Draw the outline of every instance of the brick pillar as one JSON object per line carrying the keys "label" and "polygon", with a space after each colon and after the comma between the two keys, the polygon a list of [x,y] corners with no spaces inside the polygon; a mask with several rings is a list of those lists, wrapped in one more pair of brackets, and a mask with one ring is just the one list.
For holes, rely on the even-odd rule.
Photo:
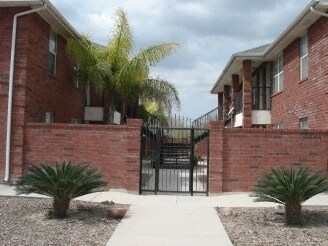
{"label": "brick pillar", "polygon": [[251,114],[252,110],[252,61],[250,60],[244,60],[243,63],[243,120],[242,124],[243,128],[251,128],[252,126]]}
{"label": "brick pillar", "polygon": [[232,113],[232,125],[234,124],[236,111],[236,96],[239,91],[239,75],[237,74],[233,74],[232,77],[232,106],[234,109]]}
{"label": "brick pillar", "polygon": [[221,93],[218,93],[218,102],[219,112],[218,110],[219,115],[219,119],[221,119],[222,121],[223,117],[223,92],[219,92]]}
{"label": "brick pillar", "polygon": [[125,183],[124,188],[131,192],[136,193],[140,193],[140,171],[141,145],[141,131],[143,120],[139,119],[131,119],[127,118],[127,131],[123,134],[125,138],[124,140],[126,145],[125,153],[119,153],[124,156],[126,165],[125,168],[126,172],[124,181]]}
{"label": "brick pillar", "polygon": [[230,91],[231,87],[232,86],[226,85],[224,85],[223,107],[223,120],[226,120],[226,115],[229,111],[229,107],[231,103]]}
{"label": "brick pillar", "polygon": [[209,184],[209,193],[212,195],[222,192],[223,184],[223,179],[222,181],[223,173],[223,139],[224,121],[211,121],[209,124],[210,133],[209,144],[209,151],[210,149],[209,158],[209,178],[208,176]]}

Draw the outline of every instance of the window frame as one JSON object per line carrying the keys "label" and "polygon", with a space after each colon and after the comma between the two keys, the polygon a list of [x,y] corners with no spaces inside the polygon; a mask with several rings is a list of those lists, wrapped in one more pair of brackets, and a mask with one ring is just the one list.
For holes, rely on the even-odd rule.
{"label": "window frame", "polygon": [[74,79],[74,83],[75,87],[79,89],[81,85],[80,86],[79,76],[78,76],[80,69],[80,64],[79,62],[75,62],[73,66],[73,70],[75,71]]}
{"label": "window frame", "polygon": [[301,130],[305,130],[309,129],[309,124],[308,117],[303,117],[299,119],[299,127]]}
{"label": "window frame", "polygon": [[278,122],[278,123],[273,124],[273,129],[283,129],[283,123],[282,122]]}
{"label": "window frame", "polygon": [[[272,93],[273,95],[279,93],[283,91],[283,85],[284,81],[283,74],[284,70],[283,63],[283,54],[281,54],[275,59],[273,63],[272,76]],[[275,85],[278,81],[278,86]],[[276,86],[277,88],[277,90],[276,91]],[[277,72],[276,70],[277,68]]]}
{"label": "window frame", "polygon": [[253,74],[254,74],[252,78],[252,109],[255,110],[271,110],[271,105],[272,83],[272,63],[262,63],[257,69]]}
{"label": "window frame", "polygon": [[[307,79],[308,77],[308,68],[309,70],[308,61],[308,36],[306,32],[304,35],[300,37],[300,79],[303,80]],[[303,66],[306,65],[306,75],[303,74]],[[305,47],[305,50],[302,49]],[[302,62],[305,60],[305,63]]]}
{"label": "window frame", "polygon": [[[58,41],[58,37],[57,33],[53,30],[51,30],[49,36],[48,53],[48,71],[51,75],[55,76],[56,75],[57,61],[57,53]],[[51,44],[52,40],[54,43],[54,47],[52,50],[52,42]],[[50,60],[50,58],[53,64],[53,68],[51,65]],[[54,37],[54,39],[51,38]]]}

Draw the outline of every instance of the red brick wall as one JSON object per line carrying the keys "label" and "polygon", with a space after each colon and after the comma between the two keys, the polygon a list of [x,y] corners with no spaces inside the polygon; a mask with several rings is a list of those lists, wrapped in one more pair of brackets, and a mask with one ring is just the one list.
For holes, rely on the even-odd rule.
{"label": "red brick wall", "polygon": [[208,138],[204,138],[206,139],[202,140],[199,142],[195,144],[195,155],[200,156],[203,158],[206,158],[208,154]]}
{"label": "red brick wall", "polygon": [[32,31],[29,32],[27,37],[28,43],[27,50],[28,54],[27,73],[27,87],[26,110],[27,122],[45,122],[45,112],[50,112],[54,113],[54,122],[59,123],[70,123],[72,118],[83,119],[84,107],[84,94],[82,89],[77,89],[73,82],[73,67],[72,62],[66,54],[66,40],[60,35],[57,36],[57,47],[56,70],[55,75],[51,75],[48,71],[48,46],[50,31],[51,27],[37,14],[26,16],[25,22],[27,22]]}
{"label": "red brick wall", "polygon": [[272,98],[272,123],[282,123],[285,129],[299,129],[299,119],[303,117],[308,117],[309,129],[328,129],[328,53],[328,18],[322,17],[308,29],[308,44],[309,74],[308,79],[301,81],[300,76],[300,42],[298,38],[288,46],[283,52],[284,66],[284,84],[283,91]]}
{"label": "red brick wall", "polygon": [[[27,59],[26,60],[27,54],[25,49],[28,42],[24,36],[28,31],[28,27],[24,21],[20,20],[18,22],[18,31],[16,46],[16,57],[21,57],[15,60],[14,88],[13,103],[12,136],[13,143],[12,146],[11,153],[16,155],[12,159],[12,171],[18,174],[22,172],[22,168],[16,163],[21,163],[22,157],[22,150],[21,146],[23,141],[22,136],[22,125],[24,124],[25,116],[24,104],[25,102],[25,88],[26,72],[25,68]],[[5,164],[5,145],[6,137],[7,117],[8,95],[8,86],[9,76],[10,58],[12,34],[13,17],[17,13],[29,10],[26,8],[0,8],[0,56],[0,174],[2,179],[4,174]]]}
{"label": "red brick wall", "polygon": [[[57,72],[55,76],[48,75],[48,44],[50,29],[49,24],[42,19],[37,13],[24,16],[18,18],[14,79],[13,109],[12,124],[11,169],[11,173],[18,174],[22,172],[23,144],[23,129],[25,122],[45,122],[45,112],[53,112],[55,116],[55,122],[70,122],[71,118],[83,119],[84,94],[82,90],[76,89],[73,85],[72,63],[68,58],[65,51],[65,41],[63,37],[58,36],[57,62]],[[0,99],[0,174],[2,177],[4,172],[7,110],[9,70],[13,19],[15,14],[28,10],[28,8],[0,8]]]}
{"label": "red brick wall", "polygon": [[24,161],[23,165],[25,170],[28,165],[35,164],[45,161],[51,163],[56,161],[71,160],[74,162],[78,162],[82,160],[87,161],[101,170],[105,178],[108,182],[110,188],[115,188],[124,189],[137,192],[139,189],[140,163],[141,120],[129,120],[127,125],[116,126],[104,125],[84,125],[27,123],[25,128],[24,155]]}
{"label": "red brick wall", "polygon": [[209,163],[208,167],[209,169],[208,173],[209,173],[208,181],[209,193],[219,193],[223,191],[222,188],[223,163],[223,139],[224,121],[213,121],[209,123],[210,134],[209,143],[209,150],[210,148],[209,157]]}
{"label": "red brick wall", "polygon": [[[269,171],[273,167],[297,167],[306,166],[316,171],[323,171],[327,174],[328,166],[328,131],[309,130],[307,131],[291,130],[277,130],[252,128],[248,129],[238,128],[223,128],[223,123],[214,122],[210,124],[211,129],[210,148],[210,192],[215,193],[223,191],[249,191],[256,181],[260,173]],[[212,173],[213,169],[216,172]]]}

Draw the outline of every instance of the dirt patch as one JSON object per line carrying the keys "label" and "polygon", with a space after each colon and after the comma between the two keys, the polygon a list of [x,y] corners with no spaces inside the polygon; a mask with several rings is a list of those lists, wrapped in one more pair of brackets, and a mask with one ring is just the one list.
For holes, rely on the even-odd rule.
{"label": "dirt patch", "polygon": [[107,209],[110,207],[123,207],[128,208],[128,205],[118,205],[109,202],[105,204],[77,201],[72,200],[67,218],[59,220],[51,218],[52,203],[52,199],[29,198],[21,197],[0,197],[0,216],[1,220],[0,241],[0,245],[68,245],[105,245],[120,222],[121,221],[107,218]]}
{"label": "dirt patch", "polygon": [[295,246],[299,245],[306,246],[328,246],[328,208],[323,206],[303,206],[303,227],[286,227],[285,222],[284,207],[274,208],[217,208],[218,214],[234,246],[269,246],[267,245],[274,246]]}

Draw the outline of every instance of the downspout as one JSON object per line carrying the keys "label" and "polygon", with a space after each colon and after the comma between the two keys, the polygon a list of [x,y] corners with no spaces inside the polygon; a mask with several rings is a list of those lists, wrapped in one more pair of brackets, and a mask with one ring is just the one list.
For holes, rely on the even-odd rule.
{"label": "downspout", "polygon": [[13,23],[12,39],[11,48],[10,66],[9,79],[8,100],[7,121],[6,142],[6,149],[5,170],[5,176],[3,182],[6,183],[9,181],[9,177],[10,169],[9,171],[10,163],[10,150],[11,138],[12,116],[12,109],[13,93],[14,71],[15,52],[16,44],[17,21],[18,17],[19,17],[33,13],[34,13],[47,8],[47,4],[45,3],[42,7],[35,9],[34,9],[19,13],[14,16]]}

